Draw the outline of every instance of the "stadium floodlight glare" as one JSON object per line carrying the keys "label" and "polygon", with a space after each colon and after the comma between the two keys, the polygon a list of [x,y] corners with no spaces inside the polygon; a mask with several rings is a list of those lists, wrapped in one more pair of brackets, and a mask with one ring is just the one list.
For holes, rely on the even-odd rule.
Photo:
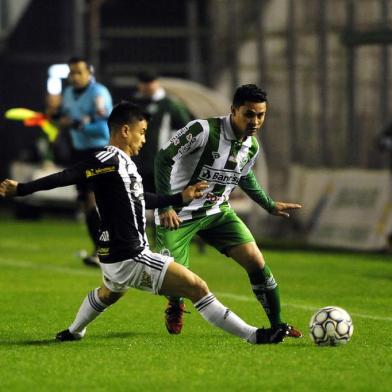
{"label": "stadium floodlight glare", "polygon": [[52,95],[57,95],[61,94],[62,90],[62,86],[61,79],[59,78],[49,77],[47,80],[47,92]]}
{"label": "stadium floodlight glare", "polygon": [[47,88],[47,92],[54,95],[61,94],[62,88],[62,84],[61,80],[67,78],[69,73],[69,68],[68,64],[54,64],[49,67],[48,72]]}

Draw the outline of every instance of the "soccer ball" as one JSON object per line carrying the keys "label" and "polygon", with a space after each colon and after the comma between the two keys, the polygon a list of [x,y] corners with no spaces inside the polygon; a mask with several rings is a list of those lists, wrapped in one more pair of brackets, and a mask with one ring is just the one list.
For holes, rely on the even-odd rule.
{"label": "soccer ball", "polygon": [[311,338],[314,343],[320,346],[334,346],[347,343],[350,339],[353,333],[354,327],[350,315],[344,309],[334,306],[328,306],[320,309],[312,316],[309,325]]}

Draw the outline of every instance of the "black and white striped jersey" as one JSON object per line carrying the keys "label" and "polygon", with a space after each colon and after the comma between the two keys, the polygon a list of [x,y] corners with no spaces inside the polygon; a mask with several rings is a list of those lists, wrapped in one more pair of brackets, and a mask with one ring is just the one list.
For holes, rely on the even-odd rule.
{"label": "black and white striped jersey", "polygon": [[84,161],[62,171],[28,183],[18,183],[17,194],[22,196],[42,190],[46,190],[78,183],[84,181],[92,182],[101,223],[98,254],[102,263],[113,263],[131,258],[142,252],[144,248],[149,247],[145,229],[146,224],[145,209],[159,208],[171,205],[182,205],[182,197],[180,193],[173,195],[166,196],[143,192],[142,179],[137,170],[136,166],[129,156],[115,146],[108,146],[88,157]]}

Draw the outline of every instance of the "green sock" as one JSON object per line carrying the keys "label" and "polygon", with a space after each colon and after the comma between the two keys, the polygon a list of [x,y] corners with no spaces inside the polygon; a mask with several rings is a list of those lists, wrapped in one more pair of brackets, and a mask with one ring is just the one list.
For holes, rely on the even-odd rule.
{"label": "green sock", "polygon": [[266,264],[263,269],[248,274],[252,287],[253,292],[263,307],[271,324],[272,328],[276,326],[282,322],[280,312],[281,314],[280,298],[279,289],[271,271]]}

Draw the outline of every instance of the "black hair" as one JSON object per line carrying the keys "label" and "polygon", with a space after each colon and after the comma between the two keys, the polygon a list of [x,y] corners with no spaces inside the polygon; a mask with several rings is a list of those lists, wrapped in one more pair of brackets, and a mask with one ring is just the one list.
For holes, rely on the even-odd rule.
{"label": "black hair", "polygon": [[254,84],[247,84],[239,87],[235,92],[233,99],[233,107],[239,107],[245,104],[245,102],[267,102],[267,93],[258,87]]}
{"label": "black hair", "polygon": [[115,105],[107,121],[110,133],[114,132],[122,126],[122,125],[129,124],[139,121],[145,120],[148,122],[150,119],[150,115],[144,111],[139,105],[131,103],[127,101],[123,101],[116,105]]}
{"label": "black hair", "polygon": [[142,71],[137,74],[137,78],[139,82],[145,83],[149,83],[154,81],[158,79],[159,77],[159,75],[152,69],[147,69],[143,71]]}
{"label": "black hair", "polygon": [[87,58],[80,56],[74,56],[70,58],[69,59],[67,62],[68,65],[75,64],[75,63],[84,62],[91,73],[95,72],[94,71],[94,68],[92,64],[87,60]]}

